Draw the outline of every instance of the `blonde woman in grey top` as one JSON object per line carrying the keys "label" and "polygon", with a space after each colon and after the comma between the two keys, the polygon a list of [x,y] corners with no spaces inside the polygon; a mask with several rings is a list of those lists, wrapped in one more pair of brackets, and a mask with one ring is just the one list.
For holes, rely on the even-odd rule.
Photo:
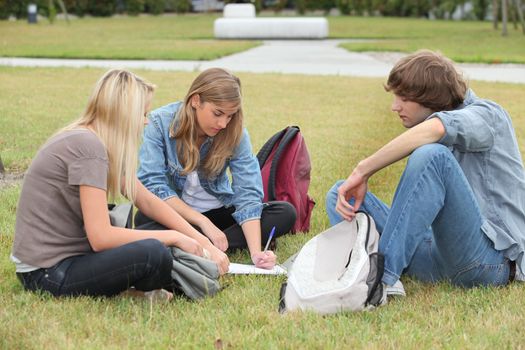
{"label": "blonde woman in grey top", "polygon": [[[49,139],[38,152],[26,174],[18,206],[12,258],[17,267],[17,275],[26,289],[47,291],[56,296],[73,295],[113,296],[133,286],[140,291],[171,288],[171,274],[172,258],[167,246],[176,246],[188,252],[201,256],[208,241],[166,204],[148,191],[136,178],[137,150],[145,119],[155,87],[132,73],[122,70],[110,70],[98,82],[81,117]],[[123,194],[139,208],[169,229],[161,231],[136,230],[111,226],[107,209],[108,197],[115,198]],[[218,263],[221,274],[227,270],[229,262],[225,254]]]}

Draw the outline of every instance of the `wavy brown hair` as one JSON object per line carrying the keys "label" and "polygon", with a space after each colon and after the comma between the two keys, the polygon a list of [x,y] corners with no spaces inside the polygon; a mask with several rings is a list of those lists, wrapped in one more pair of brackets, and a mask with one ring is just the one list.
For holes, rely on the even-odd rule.
{"label": "wavy brown hair", "polygon": [[[224,169],[227,159],[233,155],[234,150],[238,145],[242,136],[243,120],[241,85],[240,80],[228,71],[218,68],[211,68],[202,72],[192,83],[182,105],[172,123],[170,127],[170,137],[177,139],[177,154],[183,167],[183,173],[187,174],[200,167],[206,176],[211,178],[216,176]],[[207,155],[201,162],[199,148],[197,142],[198,136],[197,132],[198,128],[195,108],[191,104],[191,100],[194,95],[198,95],[201,103],[207,102],[219,106],[231,103],[236,110],[226,128],[213,137],[213,142]]]}
{"label": "wavy brown hair", "polygon": [[387,82],[384,86],[386,91],[390,91],[411,101],[416,102],[434,111],[438,111],[451,110],[456,108],[463,102],[468,86],[462,75],[455,67],[452,61],[439,53],[428,50],[420,50],[399,60],[392,69],[389,75]]}

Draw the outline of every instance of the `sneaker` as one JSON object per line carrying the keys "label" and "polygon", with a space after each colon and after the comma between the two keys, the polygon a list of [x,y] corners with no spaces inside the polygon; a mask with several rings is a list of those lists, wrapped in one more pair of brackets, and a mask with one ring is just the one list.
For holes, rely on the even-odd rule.
{"label": "sneaker", "polygon": [[385,285],[386,292],[387,296],[397,296],[406,297],[406,293],[403,285],[401,281],[397,280],[392,286]]}
{"label": "sneaker", "polygon": [[133,287],[125,291],[120,294],[122,296],[136,298],[144,299],[148,300],[152,302],[166,302],[170,301],[173,297],[173,293],[170,292],[164,289],[158,289],[145,292],[137,290]]}
{"label": "sneaker", "polygon": [[518,268],[516,268],[516,270],[515,281],[524,282],[525,282],[525,274],[521,273],[521,270]]}
{"label": "sneaker", "polygon": [[167,302],[173,299],[173,293],[170,292],[164,289],[157,289],[145,292],[144,293],[144,297],[149,300],[153,302]]}
{"label": "sneaker", "polygon": [[[388,296],[386,291],[388,286],[383,283],[382,282],[380,286],[377,287],[381,290],[376,290],[377,294],[381,293],[380,299],[378,300],[371,300],[370,303],[365,305],[365,310],[372,310],[378,307],[386,305]],[[377,299],[378,295],[375,294],[373,298],[373,299]]]}
{"label": "sneaker", "polygon": [[388,291],[387,293],[388,286],[386,284],[382,283],[382,290],[383,292],[381,300],[378,306],[382,306],[387,304],[388,300]]}

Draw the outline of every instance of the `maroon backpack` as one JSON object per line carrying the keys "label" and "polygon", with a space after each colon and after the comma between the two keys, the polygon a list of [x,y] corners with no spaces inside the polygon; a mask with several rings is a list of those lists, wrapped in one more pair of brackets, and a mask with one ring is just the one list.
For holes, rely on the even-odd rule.
{"label": "maroon backpack", "polygon": [[257,155],[262,175],[264,191],[264,202],[277,200],[290,202],[295,208],[297,213],[297,218],[291,232],[306,232],[309,230],[311,213],[315,203],[307,194],[310,181],[310,176],[311,166],[309,154],[304,139],[301,134],[298,126],[290,126],[280,131],[271,137],[263,146]]}

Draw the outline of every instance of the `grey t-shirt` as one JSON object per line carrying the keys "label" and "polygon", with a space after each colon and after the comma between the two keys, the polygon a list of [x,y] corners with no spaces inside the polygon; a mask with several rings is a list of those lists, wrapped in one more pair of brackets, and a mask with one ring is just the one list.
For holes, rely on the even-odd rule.
{"label": "grey t-shirt", "polygon": [[517,263],[521,273],[525,273],[525,173],[521,156],[511,119],[505,110],[494,102],[478,98],[470,89],[462,106],[455,110],[435,113],[430,117],[438,117],[446,128],[446,134],[439,142],[451,148],[469,183],[476,197],[485,221],[480,229],[494,242],[495,249],[503,251],[505,256]]}
{"label": "grey t-shirt", "polygon": [[79,194],[79,185],[87,185],[106,190],[109,165],[105,147],[94,133],[85,129],[65,131],[53,137],[41,147],[25,175],[17,211],[14,242],[12,255],[25,264],[46,269],[68,257],[87,254],[92,252],[84,227]]}

